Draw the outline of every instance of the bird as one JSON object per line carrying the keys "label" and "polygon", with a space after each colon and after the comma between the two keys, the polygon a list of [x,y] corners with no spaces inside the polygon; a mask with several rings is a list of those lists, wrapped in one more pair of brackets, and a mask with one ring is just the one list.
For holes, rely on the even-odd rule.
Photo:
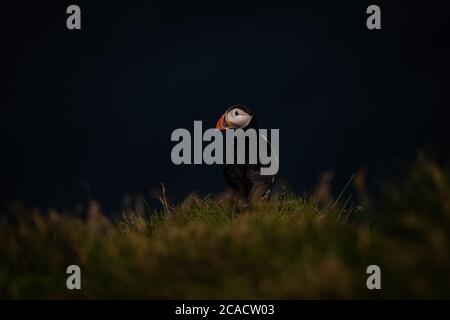
{"label": "bird", "polygon": [[[250,164],[248,160],[249,142],[247,138],[245,143],[246,153],[246,160],[244,164],[238,164],[236,160],[237,150],[237,143],[234,144],[235,151],[234,154],[235,160],[232,165],[224,162],[223,169],[225,179],[227,183],[233,191],[233,199],[236,205],[240,208],[244,208],[259,201],[269,199],[271,188],[274,182],[275,175],[261,175],[260,170],[262,166],[258,158],[256,164]],[[222,131],[230,129],[241,129],[244,131],[251,129],[255,129],[257,134],[257,147],[259,144],[259,139],[264,139],[270,145],[266,137],[259,132],[255,115],[249,107],[244,105],[233,105],[226,110],[224,114],[220,117],[215,126],[215,129]],[[274,152],[270,146],[269,152]]]}

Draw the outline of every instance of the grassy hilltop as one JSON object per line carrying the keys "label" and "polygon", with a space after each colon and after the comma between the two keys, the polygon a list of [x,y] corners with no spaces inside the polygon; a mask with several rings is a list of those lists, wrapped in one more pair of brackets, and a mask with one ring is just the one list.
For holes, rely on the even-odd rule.
{"label": "grassy hilltop", "polygon": [[[384,186],[382,200],[375,206],[369,195],[360,192],[357,206],[350,206],[344,195],[338,200],[321,202],[311,196],[286,195],[238,214],[228,203],[210,197],[200,198],[192,196],[173,208],[163,200],[163,209],[152,214],[141,208],[125,210],[120,218],[111,220],[101,213],[99,207],[93,202],[89,208],[86,220],[69,213],[48,212],[44,214],[18,206],[13,206],[0,217],[0,298],[294,298],[450,298],[450,176],[432,162],[420,161],[403,180]],[[366,267],[372,264],[380,265],[382,275],[382,290],[369,291],[366,287]],[[82,290],[66,290],[66,267],[72,264],[80,265],[82,272]]]}

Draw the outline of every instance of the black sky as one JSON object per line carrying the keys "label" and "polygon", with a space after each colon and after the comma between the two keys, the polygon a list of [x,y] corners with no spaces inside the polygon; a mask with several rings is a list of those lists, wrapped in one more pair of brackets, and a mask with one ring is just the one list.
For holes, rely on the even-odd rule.
{"label": "black sky", "polygon": [[[309,191],[321,171],[335,170],[337,184],[342,183],[359,167],[413,157],[420,147],[427,147],[444,158],[448,156],[449,60],[449,28],[448,7],[438,2],[390,1],[386,2],[279,2],[212,2],[76,1],[38,2],[1,5],[2,77],[6,79],[3,85],[0,115],[1,144],[0,189],[3,199],[19,198],[38,206],[61,206],[82,199],[83,185],[89,185],[91,194],[107,207],[116,207],[125,193],[146,192],[163,182],[172,198],[179,199],[191,191],[220,192],[225,186],[220,168],[207,166],[175,166],[170,162],[171,132],[177,128],[192,128],[194,119],[212,126],[228,106],[239,103],[249,105],[255,112],[261,128],[280,128],[280,175],[298,192]],[[80,5],[82,12],[82,31],[66,30],[66,8],[71,3]],[[380,5],[382,12],[382,30],[370,31],[365,26],[367,6],[373,3]]]}

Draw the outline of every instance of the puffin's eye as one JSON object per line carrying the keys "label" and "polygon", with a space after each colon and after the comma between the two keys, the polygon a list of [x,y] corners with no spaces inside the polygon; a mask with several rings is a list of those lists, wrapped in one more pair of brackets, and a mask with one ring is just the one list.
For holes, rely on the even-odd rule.
{"label": "puffin's eye", "polygon": [[235,116],[238,116],[239,114],[238,110],[236,109],[234,113],[235,113]]}

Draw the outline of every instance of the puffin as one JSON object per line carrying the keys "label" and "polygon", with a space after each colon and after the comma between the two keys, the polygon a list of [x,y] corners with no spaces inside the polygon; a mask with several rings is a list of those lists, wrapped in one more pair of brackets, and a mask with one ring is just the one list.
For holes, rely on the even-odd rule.
{"label": "puffin", "polygon": [[[224,160],[223,170],[224,176],[227,183],[233,191],[233,199],[235,203],[239,208],[243,208],[262,200],[267,200],[270,196],[271,188],[274,182],[275,175],[261,175],[260,172],[262,165],[258,159],[256,164],[252,164],[248,163],[248,138],[245,142],[246,159],[245,164],[237,164],[236,157],[237,153],[236,151],[237,147],[236,140],[234,146],[235,150],[234,155],[235,159],[234,164],[227,164]],[[255,129],[257,134],[257,141],[259,147],[259,139],[264,139],[270,145],[266,137],[259,133],[256,119],[251,109],[244,105],[233,105],[226,110],[224,114],[220,117],[215,126],[215,129],[222,131],[230,129],[241,129],[245,131],[249,129]],[[270,146],[269,152],[274,152]]]}

